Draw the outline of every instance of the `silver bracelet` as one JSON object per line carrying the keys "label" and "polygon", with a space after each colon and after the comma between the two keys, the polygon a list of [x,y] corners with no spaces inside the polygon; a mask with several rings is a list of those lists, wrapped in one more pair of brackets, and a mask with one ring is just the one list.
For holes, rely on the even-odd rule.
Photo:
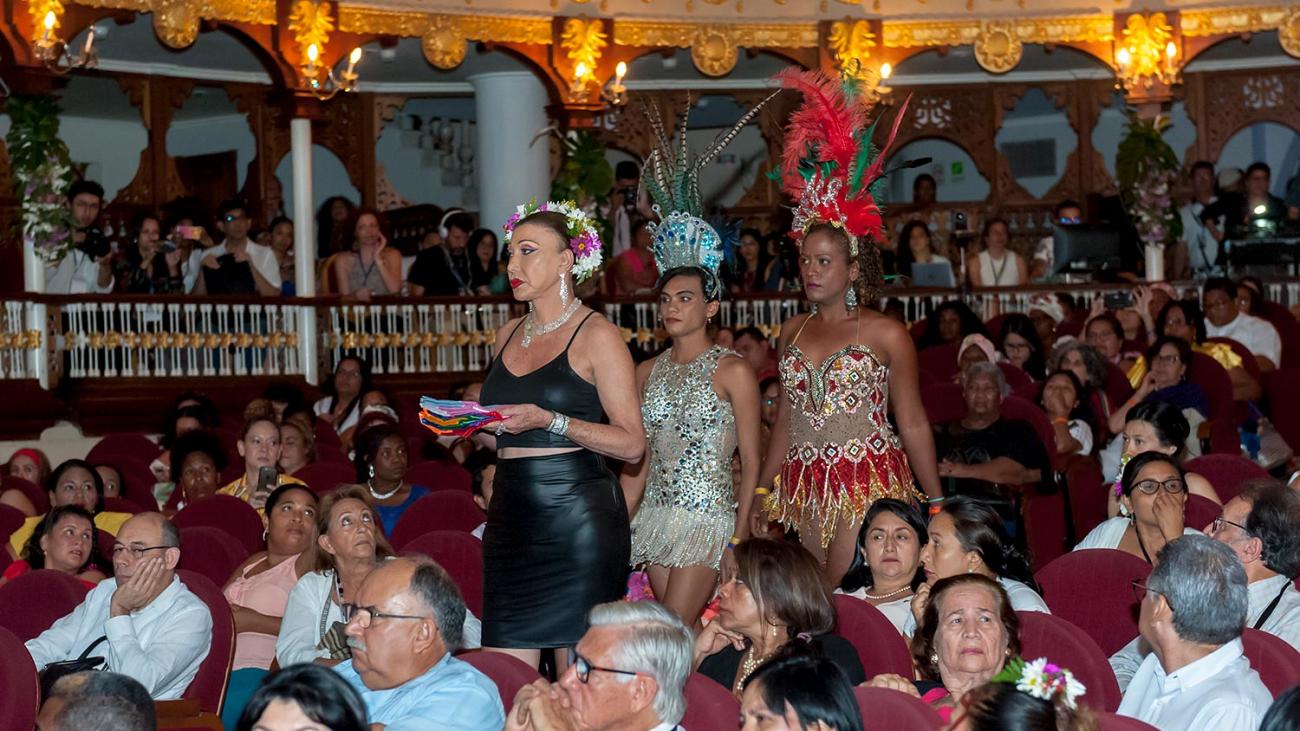
{"label": "silver bracelet", "polygon": [[559,412],[553,412],[553,417],[546,430],[550,433],[560,436],[566,436],[569,424],[569,417]]}

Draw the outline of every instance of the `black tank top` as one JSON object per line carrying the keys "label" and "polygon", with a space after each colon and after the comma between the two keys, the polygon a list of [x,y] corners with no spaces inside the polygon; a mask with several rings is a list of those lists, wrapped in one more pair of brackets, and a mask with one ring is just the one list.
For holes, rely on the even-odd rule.
{"label": "black tank top", "polygon": [[[532,403],[544,409],[566,415],[573,419],[601,424],[605,417],[596,386],[588,382],[573,371],[568,358],[568,351],[581,328],[595,312],[590,312],[575,330],[562,352],[546,364],[523,376],[516,376],[503,364],[502,355],[519,328],[518,323],[490,366],[482,387],[480,399],[482,403],[492,405],[506,405]],[[570,440],[540,428],[516,434],[505,433],[497,437],[498,449],[511,447],[534,448],[566,448],[579,446]]]}

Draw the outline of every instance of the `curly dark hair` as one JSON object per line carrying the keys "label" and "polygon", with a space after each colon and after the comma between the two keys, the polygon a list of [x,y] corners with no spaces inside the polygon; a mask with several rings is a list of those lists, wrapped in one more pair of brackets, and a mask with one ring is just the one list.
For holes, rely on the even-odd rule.
{"label": "curly dark hair", "polygon": [[879,247],[871,240],[865,237],[858,240],[857,245],[858,252],[856,258],[852,258],[850,252],[850,238],[843,228],[830,223],[820,223],[812,226],[806,231],[803,238],[805,242],[814,234],[825,233],[843,250],[850,264],[857,263],[859,268],[858,276],[850,284],[855,288],[859,302],[863,306],[877,308],[884,281],[884,271]]}

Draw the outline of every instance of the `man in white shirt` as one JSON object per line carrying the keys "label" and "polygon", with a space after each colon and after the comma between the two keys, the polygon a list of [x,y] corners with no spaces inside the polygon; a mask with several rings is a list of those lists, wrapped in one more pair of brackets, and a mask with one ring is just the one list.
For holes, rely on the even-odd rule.
{"label": "man in white shirt", "polygon": [[1257,729],[1273,698],[1244,654],[1240,637],[1247,612],[1247,578],[1240,562],[1228,546],[1202,535],[1188,535],[1170,542],[1157,554],[1157,562],[1145,585],[1134,583],[1144,594],[1140,606],[1139,631],[1154,650],[1143,662],[1129,686],[1117,711],[1166,731],[1228,731]]}
{"label": "man in white shirt", "polygon": [[1201,214],[1204,209],[1218,200],[1215,194],[1215,176],[1213,164],[1207,161],[1198,161],[1191,167],[1190,180],[1192,188],[1192,199],[1179,208],[1183,231],[1180,241],[1186,247],[1188,255],[1188,266],[1194,274],[1198,274],[1218,270],[1218,261],[1220,254],[1220,244],[1211,231],[1201,219]]}
{"label": "man in white shirt", "polygon": [[523,687],[516,696],[504,731],[568,731],[579,728],[600,731],[683,731],[679,724],[686,710],[685,685],[692,667],[693,635],[678,616],[654,601],[612,602],[594,606],[589,615],[590,628],[570,653],[571,662],[557,685],[542,679]]}
{"label": "man in white shirt", "polygon": [[38,670],[51,663],[75,659],[94,644],[90,656],[104,656],[106,669],[130,676],[140,682],[155,700],[178,700],[190,684],[211,647],[212,618],[204,602],[187,589],[174,574],[180,558],[179,534],[175,526],[159,513],[141,513],[123,524],[113,545],[114,578],[102,581],[72,613],[56,621],[51,628],[25,644]]}
{"label": "man in white shirt", "polygon": [[76,228],[73,234],[75,245],[56,265],[47,265],[45,272],[45,292],[52,294],[108,293],[113,290],[112,258],[106,241],[96,226],[103,203],[103,189],[97,182],[83,180],[75,182],[70,188],[67,195]]}
{"label": "man in white shirt", "polygon": [[1269,322],[1240,311],[1236,302],[1237,286],[1228,278],[1211,278],[1203,286],[1202,302],[1205,313],[1207,337],[1233,338],[1255,356],[1261,370],[1274,370],[1280,363],[1282,346],[1278,332]]}
{"label": "man in white shirt", "polygon": [[[222,243],[205,251],[201,261],[201,270],[193,289],[194,294],[248,294],[255,293],[261,296],[280,296],[282,282],[278,263],[271,248],[254,242],[248,239],[251,221],[246,204],[234,199],[223,202],[220,208],[217,225],[225,236]],[[252,276],[253,292],[241,291],[238,287],[226,290],[235,279],[229,276],[242,263],[247,263]],[[220,291],[211,287],[209,280],[210,275],[223,283]]]}

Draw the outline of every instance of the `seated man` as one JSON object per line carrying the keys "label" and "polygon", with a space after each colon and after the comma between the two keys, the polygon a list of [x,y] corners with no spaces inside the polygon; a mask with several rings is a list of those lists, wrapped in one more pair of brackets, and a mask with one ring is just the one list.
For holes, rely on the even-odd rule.
{"label": "seated man", "polygon": [[138,681],[119,673],[86,671],[59,678],[42,705],[36,720],[36,731],[98,731],[102,729],[116,731],[156,731],[156,716],[154,704],[147,691]]}
{"label": "seated man", "polygon": [[368,708],[370,724],[392,731],[500,731],[506,718],[497,687],[478,670],[451,655],[460,647],[467,608],[457,587],[444,569],[428,559],[397,558],[386,562],[372,572],[359,587],[353,604],[345,605],[346,631],[353,658],[336,666],[335,670],[360,693]]}
{"label": "seated man", "polygon": [[945,492],[995,498],[1003,496],[990,485],[1020,485],[1040,482],[1050,468],[1045,447],[1032,427],[1024,421],[1001,418],[1001,406],[1007,387],[999,365],[981,361],[970,366],[962,373],[963,394],[968,413],[961,419],[943,425],[936,430],[935,443],[941,477],[950,478]]}
{"label": "seated man", "polygon": [[594,731],[682,731],[678,724],[686,711],[685,685],[691,671],[694,637],[678,616],[654,601],[620,602],[600,603],[590,611],[590,627],[571,654],[572,661],[557,686],[541,679],[523,688],[517,693],[505,731],[568,731],[579,729]]}
{"label": "seated man", "polygon": [[778,376],[778,369],[770,348],[768,341],[760,329],[754,326],[749,326],[738,331],[735,336],[734,348],[746,361],[754,371],[759,381]]}
{"label": "seated man", "polygon": [[1224,505],[1222,515],[1206,528],[1206,534],[1230,547],[1245,568],[1248,584],[1248,605],[1246,625],[1277,636],[1300,651],[1300,595],[1292,581],[1300,572],[1300,494],[1272,481],[1247,485],[1238,496]]}
{"label": "seated man", "polygon": [[181,554],[178,529],[160,513],[140,513],[123,524],[113,545],[114,579],[101,581],[72,613],[56,621],[50,629],[25,644],[38,670],[51,663],[74,659],[90,648],[89,656],[104,656],[105,668],[138,680],[155,700],[178,700],[193,680],[211,645],[212,620],[207,606],[174,575]]}
{"label": "seated man", "polygon": [[1166,731],[1257,729],[1273,698],[1244,655],[1241,636],[1248,609],[1246,572],[1230,548],[1203,535],[1187,535],[1170,542],[1159,552],[1156,564],[1144,585],[1134,582],[1143,595],[1138,623],[1141,636],[1152,648],[1128,687],[1117,713],[1132,717]]}
{"label": "seated man", "polygon": [[1238,342],[1254,355],[1261,370],[1273,370],[1279,366],[1282,347],[1279,334],[1272,324],[1260,318],[1239,311],[1237,300],[1237,286],[1228,278],[1213,278],[1207,280],[1203,288],[1202,300],[1205,313],[1207,337],[1229,338]]}
{"label": "seated man", "polygon": [[[1055,241],[1054,236],[1049,235],[1040,239],[1035,248],[1031,264],[1030,279],[1036,281],[1040,281],[1047,277],[1053,266],[1055,253],[1054,249]],[[1080,225],[1083,221],[1082,207],[1073,200],[1067,199],[1058,203],[1054,210],[1053,224],[1064,227]]]}

